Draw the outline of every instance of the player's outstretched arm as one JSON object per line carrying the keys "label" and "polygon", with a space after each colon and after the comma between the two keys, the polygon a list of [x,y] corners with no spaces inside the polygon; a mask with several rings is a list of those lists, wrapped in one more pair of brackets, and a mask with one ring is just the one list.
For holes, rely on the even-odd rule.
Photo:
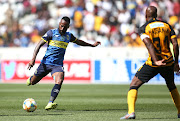
{"label": "player's outstretched arm", "polygon": [[155,65],[160,66],[166,65],[165,60],[166,59],[158,60],[158,59],[155,53],[155,49],[154,46],[148,37],[147,37],[143,39],[144,44],[145,42],[146,47],[148,50],[149,54],[150,54],[153,61],[154,61]]}
{"label": "player's outstretched arm", "polygon": [[92,44],[85,42],[82,40],[77,39],[74,43],[78,44],[76,45],[85,46],[95,47],[98,46],[100,44],[102,43],[98,41],[97,41],[93,44]]}
{"label": "player's outstretched arm", "polygon": [[34,50],[33,56],[31,61],[30,62],[29,61],[28,68],[30,71],[31,67],[33,67],[35,63],[36,57],[40,49],[46,42],[44,40],[40,40],[40,41],[37,45]]}

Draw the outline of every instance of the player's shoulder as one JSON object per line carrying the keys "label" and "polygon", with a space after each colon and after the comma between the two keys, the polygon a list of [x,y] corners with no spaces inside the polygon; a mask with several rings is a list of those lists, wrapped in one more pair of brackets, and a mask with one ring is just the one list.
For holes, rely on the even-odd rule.
{"label": "player's shoulder", "polygon": [[167,21],[163,20],[157,20],[155,21],[160,22],[170,25]]}
{"label": "player's shoulder", "polygon": [[170,26],[168,27],[172,28],[170,24],[166,21],[162,20],[158,20],[155,22],[160,22],[164,24],[165,25]]}
{"label": "player's shoulder", "polygon": [[58,32],[58,28],[56,28],[48,30],[51,31],[53,33],[54,33]]}
{"label": "player's shoulder", "polygon": [[47,32],[48,35],[52,35],[56,30],[57,29],[49,29]]}
{"label": "player's shoulder", "polygon": [[56,28],[48,30],[47,34],[48,32],[48,35],[53,35],[51,36],[58,34],[59,34],[59,32],[58,28]]}
{"label": "player's shoulder", "polygon": [[147,26],[151,23],[155,21],[151,20],[149,21],[148,21],[144,24],[142,26],[141,25],[139,29],[142,30],[146,28],[146,26]]}
{"label": "player's shoulder", "polygon": [[67,35],[72,35],[72,33],[70,32],[66,32]]}
{"label": "player's shoulder", "polygon": [[70,37],[71,37],[75,36],[70,32],[66,32],[66,35]]}

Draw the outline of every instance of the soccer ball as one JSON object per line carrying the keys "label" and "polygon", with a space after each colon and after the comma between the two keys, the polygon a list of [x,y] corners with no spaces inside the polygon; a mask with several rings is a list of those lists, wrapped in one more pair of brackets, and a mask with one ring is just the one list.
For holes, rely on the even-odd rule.
{"label": "soccer ball", "polygon": [[23,109],[28,112],[32,112],[36,110],[37,106],[37,104],[33,98],[27,98],[23,103]]}

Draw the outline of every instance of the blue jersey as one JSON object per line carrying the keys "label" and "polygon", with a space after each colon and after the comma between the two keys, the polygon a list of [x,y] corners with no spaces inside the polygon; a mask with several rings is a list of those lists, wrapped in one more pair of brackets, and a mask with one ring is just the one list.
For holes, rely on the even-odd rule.
{"label": "blue jersey", "polygon": [[70,32],[67,32],[63,35],[62,36],[59,32],[59,29],[58,28],[56,29],[52,29],[46,32],[46,33],[41,39],[45,41],[46,42],[48,42],[48,46],[44,57],[43,58],[41,62],[45,64],[54,65],[59,65],[63,66],[63,63],[65,52],[69,42],[73,42],[77,40],[76,39]]}

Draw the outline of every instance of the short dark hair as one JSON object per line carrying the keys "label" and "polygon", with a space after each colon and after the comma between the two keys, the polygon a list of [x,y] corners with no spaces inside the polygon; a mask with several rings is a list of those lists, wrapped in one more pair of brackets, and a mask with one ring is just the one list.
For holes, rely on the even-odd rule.
{"label": "short dark hair", "polygon": [[62,19],[69,23],[70,25],[70,18],[66,16],[65,15]]}

